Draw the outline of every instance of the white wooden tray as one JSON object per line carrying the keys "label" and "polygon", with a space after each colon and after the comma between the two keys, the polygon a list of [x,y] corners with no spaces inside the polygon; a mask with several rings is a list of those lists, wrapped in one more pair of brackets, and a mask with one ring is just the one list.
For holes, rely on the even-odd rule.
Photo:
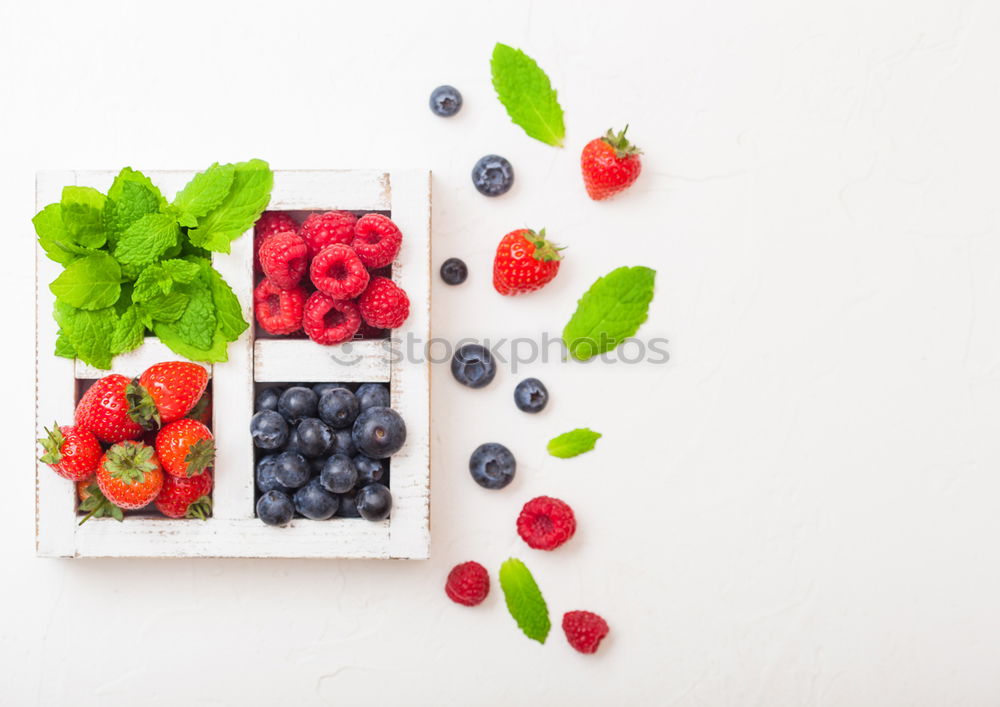
{"label": "white wooden tray", "polygon": [[[213,255],[213,262],[240,299],[250,329],[229,347],[229,361],[209,366],[213,392],[213,427],[217,448],[212,516],[207,521],[130,515],[121,523],[109,518],[94,518],[79,527],[74,485],[39,461],[36,466],[36,553],[46,557],[248,557],[271,558],[426,558],[429,554],[429,364],[396,359],[385,341],[359,341],[327,348],[308,340],[254,340],[252,301],[252,231],[233,242],[231,255]],[[386,521],[375,522],[343,517],[320,522],[297,518],[287,527],[268,527],[254,516],[253,446],[249,433],[255,382],[390,382],[392,406],[404,417],[408,433],[406,444],[391,460],[392,513]],[[269,210],[306,211],[339,210],[388,212],[404,235],[401,251],[392,268],[393,279],[408,292],[411,303],[410,317],[393,335],[429,340],[430,216],[430,173],[426,171],[325,170],[321,171],[276,171]],[[52,317],[54,298],[47,287],[61,269],[36,248],[36,430],[41,438],[43,425],[72,423],[78,381],[118,372],[133,377],[154,362],[182,358],[151,337],[136,351],[115,358],[111,371],[94,370],[87,364],[53,355],[57,327]],[[108,171],[39,172],[36,185],[37,209],[60,199],[63,186],[76,184],[106,191],[117,173]],[[169,199],[188,182],[194,172],[146,172]]]}

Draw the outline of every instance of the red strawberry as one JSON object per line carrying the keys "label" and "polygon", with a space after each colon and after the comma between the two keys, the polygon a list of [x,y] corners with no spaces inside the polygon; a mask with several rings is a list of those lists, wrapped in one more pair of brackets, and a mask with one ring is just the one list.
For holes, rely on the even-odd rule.
{"label": "red strawberry", "polygon": [[121,522],[124,516],[121,509],[109,501],[104,495],[95,479],[91,477],[77,482],[77,492],[81,502],[77,510],[86,514],[79,524],[81,525],[94,517],[112,517]]}
{"label": "red strawberry", "polygon": [[171,361],[154,364],[144,371],[138,379],[129,384],[126,394],[130,405],[129,414],[131,418],[148,429],[154,429],[184,417],[198,402],[205,390],[208,382],[208,374],[204,367],[195,363],[178,361]]}
{"label": "red strawberry", "polygon": [[103,452],[99,442],[92,432],[84,428],[76,426],[59,426],[55,423],[51,429],[45,429],[47,437],[37,440],[46,451],[39,459],[49,465],[58,475],[73,481],[78,481],[89,478],[94,472]]}
{"label": "red strawberry", "polygon": [[157,496],[163,484],[163,473],[153,448],[142,443],[131,441],[125,441],[114,445],[104,454],[97,468],[96,475],[98,486],[108,500],[121,509],[138,509],[146,506]]}
{"label": "red strawberry", "polygon": [[144,429],[129,416],[129,404],[126,398],[126,390],[130,382],[126,376],[113,374],[97,380],[82,396],[75,410],[75,422],[77,426],[89,430],[101,441],[110,444],[132,439],[139,439]]}
{"label": "red strawberry", "polygon": [[309,258],[313,257],[326,247],[333,244],[342,244],[349,245],[355,236],[355,225],[358,219],[353,213],[342,211],[332,211],[324,213],[312,213],[304,222],[299,233],[300,237],[306,242],[309,250]]}
{"label": "red strawberry", "polygon": [[193,419],[184,418],[164,426],[157,435],[155,446],[157,455],[164,471],[171,475],[185,478],[201,474],[208,468],[213,465],[215,452],[213,435],[205,425]]}
{"label": "red strawberry", "polygon": [[594,200],[606,199],[622,191],[633,184],[641,173],[640,149],[630,143],[625,137],[628,125],[616,135],[610,128],[605,136],[593,140],[584,147],[581,157],[581,166],[585,186],[589,196]]}
{"label": "red strawberry", "polygon": [[185,478],[169,475],[165,477],[162,489],[155,500],[155,505],[163,515],[172,518],[198,518],[204,520],[210,515],[212,502],[210,494],[213,484],[213,478],[211,472],[206,472],[189,478]]}
{"label": "red strawberry", "polygon": [[494,262],[494,286],[497,292],[504,295],[515,295],[531,292],[539,289],[557,276],[561,261],[560,249],[546,239],[544,229],[537,233],[529,229],[520,229],[505,235],[498,246]]}

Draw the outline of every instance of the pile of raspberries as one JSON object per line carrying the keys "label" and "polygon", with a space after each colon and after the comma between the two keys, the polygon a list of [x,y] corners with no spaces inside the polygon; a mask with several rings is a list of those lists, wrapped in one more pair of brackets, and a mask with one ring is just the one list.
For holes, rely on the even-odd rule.
{"label": "pile of raspberries", "polygon": [[338,211],[310,214],[300,226],[287,212],[264,212],[254,227],[255,272],[264,274],[254,290],[254,310],[257,324],[271,335],[290,335],[302,330],[312,340],[323,345],[331,345],[350,340],[360,333],[361,338],[380,338],[386,330],[401,326],[409,315],[409,298],[390,278],[391,265],[401,247],[402,235],[398,227],[384,215],[369,213],[358,218],[352,212]]}

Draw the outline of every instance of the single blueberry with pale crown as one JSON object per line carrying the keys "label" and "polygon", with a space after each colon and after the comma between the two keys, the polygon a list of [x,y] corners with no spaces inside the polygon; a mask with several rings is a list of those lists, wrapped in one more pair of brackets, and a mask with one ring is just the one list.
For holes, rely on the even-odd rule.
{"label": "single blueberry with pale crown", "polygon": [[274,476],[280,484],[288,488],[299,488],[308,482],[311,474],[310,466],[304,456],[296,452],[285,451],[278,455],[275,464]]}
{"label": "single blueberry with pale crown", "polygon": [[462,283],[467,279],[468,273],[467,265],[461,259],[452,257],[444,261],[440,268],[440,275],[443,281],[449,285],[458,285]]}
{"label": "single blueberry with pale crown", "polygon": [[507,192],[513,184],[514,176],[512,167],[508,160],[500,156],[491,154],[483,157],[474,165],[472,172],[472,180],[476,189],[483,195],[492,197],[499,196]]}
{"label": "single blueberry with pale crown", "polygon": [[358,387],[356,394],[360,406],[360,410],[362,411],[372,407],[390,407],[390,395],[388,387],[383,384],[377,383],[365,383]]}
{"label": "single blueberry with pale crown", "polygon": [[374,459],[387,458],[401,449],[406,439],[406,427],[402,418],[396,411],[386,407],[374,407],[364,411],[358,417],[352,429],[353,440],[358,449],[364,454]]}
{"label": "single blueberry with pale crown", "polygon": [[516,472],[516,460],[508,448],[498,443],[486,443],[479,446],[471,455],[469,465],[470,472],[474,480],[481,486],[488,489],[499,489],[504,487],[512,481]]}
{"label": "single blueberry with pale crown", "polygon": [[544,384],[536,378],[527,378],[518,383],[514,392],[514,398],[516,406],[522,411],[530,413],[537,413],[544,409],[548,401],[548,391]]}
{"label": "single blueberry with pale crown", "polygon": [[462,97],[460,91],[449,85],[441,85],[434,89],[430,95],[429,104],[431,111],[436,115],[443,117],[450,117],[456,114],[462,108]]}
{"label": "single blueberry with pale crown", "polygon": [[298,425],[296,429],[298,441],[298,451],[308,458],[320,457],[326,454],[334,441],[333,431],[322,420],[315,418],[305,418]]}
{"label": "single blueberry with pale crown", "polygon": [[458,348],[453,355],[451,363],[451,370],[454,377],[458,382],[471,388],[481,388],[489,384],[496,375],[496,365],[490,352],[486,347],[478,344],[467,344]]}
{"label": "single blueberry with pale crown", "polygon": [[324,391],[319,400],[318,409],[320,418],[334,429],[343,429],[351,426],[360,411],[360,404],[356,395],[346,388],[334,388]]}

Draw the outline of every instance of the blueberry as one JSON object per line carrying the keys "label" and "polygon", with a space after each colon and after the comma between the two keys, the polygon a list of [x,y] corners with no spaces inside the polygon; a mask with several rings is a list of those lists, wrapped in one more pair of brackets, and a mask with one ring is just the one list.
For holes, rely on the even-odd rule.
{"label": "blueberry", "polygon": [[333,446],[329,449],[330,453],[338,453],[353,457],[358,451],[353,439],[352,430],[348,428],[334,431],[334,441]]}
{"label": "blueberry", "polygon": [[478,447],[471,455],[469,465],[470,472],[473,478],[480,486],[490,489],[500,489],[509,484],[515,476],[516,468],[516,462],[514,456],[504,445],[497,443],[486,443]]}
{"label": "blueberry", "polygon": [[360,405],[356,395],[346,388],[334,388],[324,392],[320,398],[318,408],[320,418],[335,429],[341,429],[349,427],[357,417],[360,410]]}
{"label": "blueberry", "polygon": [[312,458],[326,455],[334,439],[332,430],[322,421],[316,418],[305,418],[298,425],[296,429],[299,443],[299,450],[304,456]]}
{"label": "blueberry", "polygon": [[263,494],[257,501],[256,508],[258,518],[266,524],[276,526],[285,525],[291,521],[294,515],[295,509],[292,501],[286,493],[276,490],[272,490]]}
{"label": "blueberry", "polygon": [[432,112],[441,117],[450,117],[456,114],[460,109],[462,105],[462,97],[459,91],[453,87],[448,85],[442,85],[433,90],[430,96],[429,104]]}
{"label": "blueberry", "polygon": [[292,424],[296,424],[302,419],[308,417],[315,417],[317,412],[317,403],[318,397],[312,389],[302,386],[294,386],[285,390],[279,397],[277,410]]}
{"label": "blueberry", "polygon": [[476,188],[481,194],[492,197],[502,195],[512,187],[514,176],[511,164],[504,158],[493,154],[482,157],[474,166],[472,172],[472,180]]}
{"label": "blueberry", "polygon": [[345,455],[335,454],[328,458],[321,473],[320,480],[323,487],[329,492],[341,494],[351,491],[358,482],[358,471],[352,459]]}
{"label": "blueberry", "polygon": [[300,453],[287,451],[279,454],[275,462],[274,476],[280,484],[290,489],[301,487],[309,481],[310,475],[310,467],[305,458]]}
{"label": "blueberry", "polygon": [[449,285],[458,285],[462,283],[467,279],[468,273],[468,269],[464,261],[458,258],[449,258],[443,262],[440,268],[440,275],[443,281]]}
{"label": "blueberry", "polygon": [[303,453],[297,426],[294,426],[289,428],[287,439],[281,451],[286,451],[299,453]]}
{"label": "blueberry", "polygon": [[451,363],[451,370],[453,375],[458,382],[471,388],[481,388],[489,384],[496,375],[496,365],[490,352],[487,348],[477,344],[466,344],[455,351]]}
{"label": "blueberry", "polygon": [[330,389],[337,388],[346,388],[349,386],[344,383],[318,383],[313,385],[312,384],[312,389],[317,395],[321,397],[323,393]]}
{"label": "blueberry", "polygon": [[527,378],[518,383],[514,391],[514,400],[517,407],[524,412],[533,413],[537,413],[544,409],[548,400],[548,392],[544,384],[536,378]]}
{"label": "blueberry", "polygon": [[355,444],[360,451],[371,458],[378,459],[389,457],[402,447],[406,439],[406,426],[400,415],[389,407],[374,407],[366,410],[359,415],[353,426],[352,435]]}
{"label": "blueberry", "polygon": [[276,411],[279,398],[282,392],[282,388],[278,387],[269,387],[260,391],[255,398],[254,412],[258,412],[264,410]]}
{"label": "blueberry", "polygon": [[338,508],[338,497],[326,491],[316,478],[296,491],[293,498],[295,510],[302,515],[312,520],[325,520],[333,516]]}
{"label": "blueberry", "polygon": [[358,388],[355,394],[358,400],[361,412],[362,411],[372,407],[390,407],[390,394],[387,386],[379,383],[365,383]]}
{"label": "blueberry", "polygon": [[368,521],[379,521],[387,517],[391,509],[392,503],[392,497],[388,488],[378,482],[362,487],[355,496],[355,501],[359,514]]}
{"label": "blueberry", "polygon": [[371,458],[362,454],[359,454],[352,458],[358,474],[357,483],[362,486],[373,483],[382,481],[384,474],[384,466],[382,461]]}
{"label": "blueberry", "polygon": [[356,493],[348,493],[340,496],[339,501],[339,507],[337,513],[337,517],[356,518],[360,518],[356,503]]}
{"label": "blueberry", "polygon": [[264,410],[254,414],[251,420],[250,430],[254,445],[262,449],[278,449],[284,445],[288,436],[288,426],[283,417],[275,411]]}
{"label": "blueberry", "polygon": [[279,483],[275,476],[275,468],[277,455],[270,454],[261,457],[256,466],[255,475],[257,490],[261,493],[265,493],[272,490],[287,491],[288,489]]}

